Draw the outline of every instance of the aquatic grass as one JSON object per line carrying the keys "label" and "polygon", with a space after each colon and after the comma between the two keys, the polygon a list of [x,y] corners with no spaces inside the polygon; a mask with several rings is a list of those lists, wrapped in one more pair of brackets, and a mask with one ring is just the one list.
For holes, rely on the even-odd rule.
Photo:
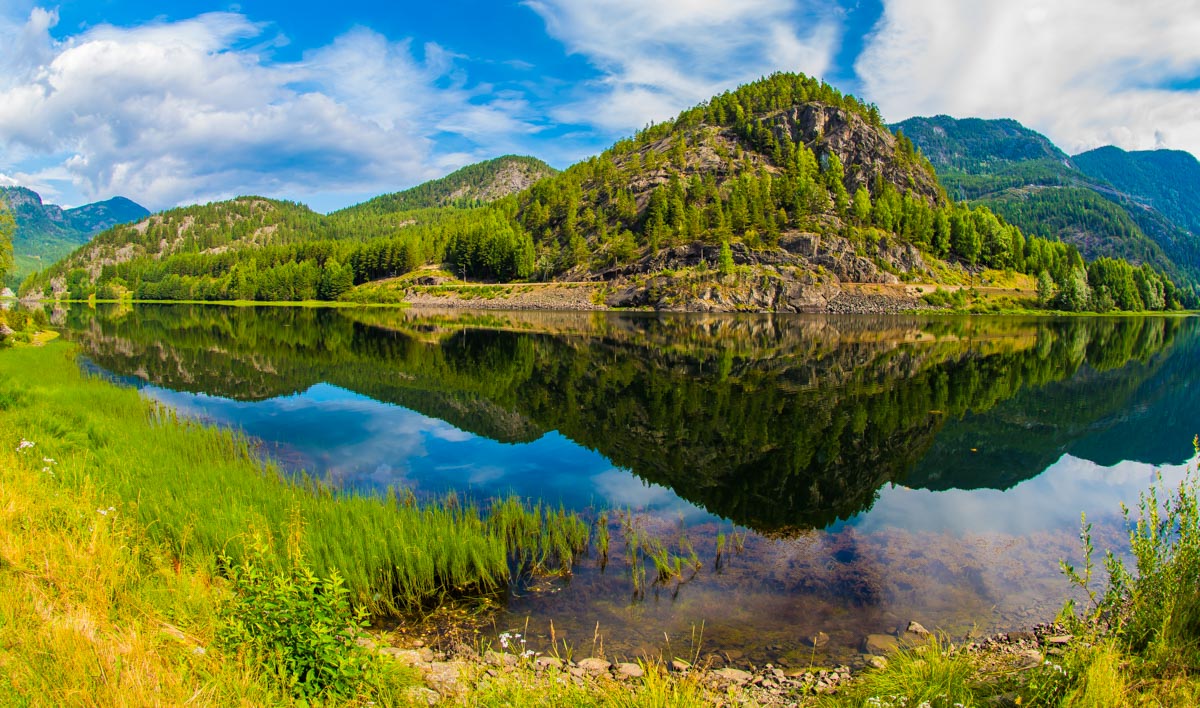
{"label": "aquatic grass", "polygon": [[419,504],[403,490],[381,497],[344,493],[309,479],[285,477],[276,467],[262,462],[244,437],[180,418],[168,408],[145,401],[137,392],[81,375],[68,345],[52,344],[37,350],[11,350],[0,359],[0,394],[9,405],[0,415],[14,447],[21,436],[35,441],[46,456],[80,461],[65,473],[63,481],[79,487],[91,483],[123,500],[123,511],[143,525],[152,540],[170,549],[178,561],[201,562],[220,572],[215,559],[222,553],[241,559],[253,534],[262,534],[282,558],[288,528],[299,527],[301,549],[317,575],[342,574],[353,603],[378,614],[412,612],[450,598],[497,593],[523,572],[544,569],[567,573],[576,556],[587,548],[587,524],[566,511],[509,499],[491,505],[488,513],[450,497],[441,503]]}
{"label": "aquatic grass", "polygon": [[600,556],[602,566],[607,563],[609,550],[610,538],[610,534],[608,526],[608,516],[607,512],[601,512],[596,523],[596,536],[597,550]]}
{"label": "aquatic grass", "polygon": [[744,552],[746,543],[748,536],[748,531],[738,531],[735,527],[731,532],[731,539],[733,543],[733,546],[737,554],[740,555]]}

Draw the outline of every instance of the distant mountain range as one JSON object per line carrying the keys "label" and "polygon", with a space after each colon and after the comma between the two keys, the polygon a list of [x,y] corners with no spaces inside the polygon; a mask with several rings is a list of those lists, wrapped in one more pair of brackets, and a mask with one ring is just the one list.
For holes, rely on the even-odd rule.
{"label": "distant mountain range", "polygon": [[96,234],[120,224],[136,221],[149,216],[150,211],[123,196],[70,209],[44,203],[38,193],[23,187],[0,187],[0,199],[6,202],[15,219],[16,229],[13,238],[15,268],[7,279],[9,283],[17,283],[29,273],[48,267],[86,243]]}
{"label": "distant mountain range", "polygon": [[1180,281],[1200,282],[1200,161],[1187,152],[1163,150],[1127,152],[1111,145],[1070,157],[1044,136],[1010,119],[986,120],[939,116],[913,118],[890,126],[910,138],[933,164],[950,197],[987,206],[1024,231],[1076,244],[1088,261],[1101,256],[1119,256],[1136,263],[1148,262]]}

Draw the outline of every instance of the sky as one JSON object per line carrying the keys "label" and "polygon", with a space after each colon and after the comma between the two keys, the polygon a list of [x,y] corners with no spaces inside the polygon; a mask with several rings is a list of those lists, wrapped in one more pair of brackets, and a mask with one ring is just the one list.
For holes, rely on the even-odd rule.
{"label": "sky", "polygon": [[122,194],[154,210],[251,194],[302,201],[323,213],[435,178],[472,162],[511,153],[535,155],[560,168],[597,153],[616,140],[723,91],[776,71],[801,71],[876,104],[889,122],[919,115],[1018,119],[1073,154],[1109,143],[1127,149],[1174,148],[1200,154],[1200,0],[794,0],[452,0],[409,2],[243,0],[235,4],[196,0],[64,0],[56,4],[0,0],[0,185],[30,186],[52,202],[72,206]]}

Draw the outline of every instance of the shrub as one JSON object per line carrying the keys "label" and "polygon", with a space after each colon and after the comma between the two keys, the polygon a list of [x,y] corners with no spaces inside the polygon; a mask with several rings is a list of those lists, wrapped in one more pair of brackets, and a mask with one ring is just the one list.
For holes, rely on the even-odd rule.
{"label": "shrub", "polygon": [[318,578],[306,565],[298,550],[292,550],[286,567],[279,571],[266,541],[256,536],[242,561],[236,565],[226,556],[221,557],[222,565],[227,568],[234,595],[222,608],[222,624],[218,640],[228,649],[246,653],[262,661],[300,697],[353,696],[378,679],[377,658],[355,642],[367,620],[366,610],[352,611],[344,582],[335,569],[328,578]]}
{"label": "shrub", "polygon": [[[1090,528],[1085,522],[1081,535],[1087,564],[1081,573],[1064,563],[1064,571],[1072,582],[1086,591],[1091,605],[1087,613],[1078,618],[1070,604],[1067,612],[1080,630],[1113,635],[1123,644],[1125,649],[1165,668],[1188,668],[1200,665],[1200,493],[1196,469],[1192,466],[1175,490],[1165,489],[1160,478],[1149,491],[1141,495],[1136,522],[1130,524],[1129,541],[1135,567],[1132,571],[1111,551],[1106,554],[1105,565],[1109,575],[1109,583],[1103,595],[1089,588],[1092,572]],[[1193,439],[1193,445],[1200,454],[1200,439]],[[1123,507],[1128,524],[1131,510]]]}

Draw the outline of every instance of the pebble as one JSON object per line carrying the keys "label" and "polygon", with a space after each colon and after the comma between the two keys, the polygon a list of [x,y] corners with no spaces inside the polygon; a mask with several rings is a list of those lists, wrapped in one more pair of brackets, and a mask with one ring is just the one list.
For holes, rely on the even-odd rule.
{"label": "pebble", "polygon": [[625,662],[618,664],[616,668],[616,672],[620,677],[630,679],[643,677],[645,673],[644,669],[638,664]]}

